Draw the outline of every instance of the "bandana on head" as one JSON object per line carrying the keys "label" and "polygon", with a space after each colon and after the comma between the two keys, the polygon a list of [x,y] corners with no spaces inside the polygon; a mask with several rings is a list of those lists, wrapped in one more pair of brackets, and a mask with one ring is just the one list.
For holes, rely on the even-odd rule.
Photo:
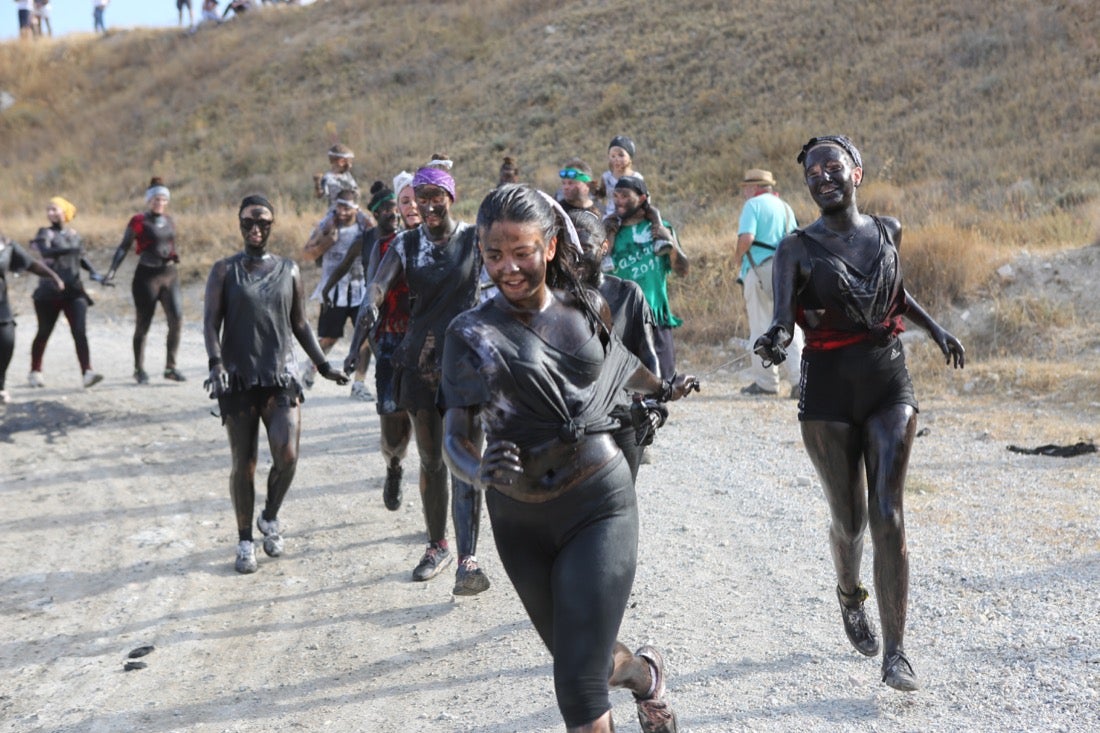
{"label": "bandana on head", "polygon": [[163,185],[151,186],[146,192],[145,197],[146,203],[150,203],[156,196],[163,196],[166,200],[170,200],[170,190],[165,186]]}
{"label": "bandana on head", "polygon": [[430,167],[423,167],[418,169],[412,181],[414,189],[423,185],[433,185],[443,189],[447,192],[453,202],[456,198],[454,178],[446,171],[438,168]]}
{"label": "bandana on head", "polygon": [[404,188],[412,184],[414,178],[413,174],[403,170],[394,177],[393,182],[393,190],[398,196]]}
{"label": "bandana on head", "polygon": [[60,196],[55,196],[48,201],[62,212],[62,219],[64,223],[68,223],[74,219],[78,209],[72,203]]}
{"label": "bandana on head", "polygon": [[797,157],[797,161],[800,165],[804,163],[809,152],[814,148],[823,145],[835,145],[845,151],[852,159],[855,167],[863,168],[860,152],[848,137],[841,135],[826,135],[811,138],[802,148]]}
{"label": "bandana on head", "polygon": [[615,189],[624,189],[631,190],[640,196],[649,196],[648,188],[642,178],[635,176],[623,176],[616,182]]}

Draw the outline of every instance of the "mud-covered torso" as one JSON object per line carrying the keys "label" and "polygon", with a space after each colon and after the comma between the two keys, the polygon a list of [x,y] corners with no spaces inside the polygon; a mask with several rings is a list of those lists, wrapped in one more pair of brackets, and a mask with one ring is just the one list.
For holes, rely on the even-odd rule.
{"label": "mud-covered torso", "polygon": [[8,300],[7,277],[8,272],[21,272],[26,270],[31,264],[33,260],[31,255],[19,245],[0,235],[0,324],[12,323],[14,317]]}
{"label": "mud-covered torso", "polygon": [[128,227],[133,231],[135,251],[139,256],[138,265],[161,268],[179,260],[175,244],[176,232],[173,220],[167,215],[156,215],[148,212],[133,216]]}
{"label": "mud-covered torso", "polygon": [[51,278],[42,277],[32,297],[36,300],[87,298],[80,275],[82,257],[84,256],[83,242],[80,236],[72,229],[58,229],[51,227],[40,228],[31,243],[32,249],[38,253],[44,264],[56,273],[65,284],[65,291],[59,291]]}

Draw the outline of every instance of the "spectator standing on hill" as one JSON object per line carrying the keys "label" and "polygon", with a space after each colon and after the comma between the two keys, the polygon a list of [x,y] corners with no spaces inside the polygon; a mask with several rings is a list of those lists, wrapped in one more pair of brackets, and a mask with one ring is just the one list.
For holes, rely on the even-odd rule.
{"label": "spectator standing on hill", "polygon": [[107,30],[104,17],[106,8],[109,4],[109,0],[93,0],[93,8],[94,30],[101,33],[106,34]]}
{"label": "spectator standing on hill", "polygon": [[560,187],[560,203],[563,209],[568,213],[585,210],[601,215],[601,210],[592,197],[591,187],[593,180],[591,167],[582,159],[574,157],[567,161],[559,171]]}
{"label": "spectator standing on hill", "polygon": [[31,0],[15,0],[17,11],[17,16],[20,39],[28,39],[32,38],[34,34],[33,23],[33,5]]}
{"label": "spectator standing on hill", "polygon": [[183,22],[184,11],[186,8],[188,19],[188,25],[193,27],[194,23],[193,12],[191,0],[176,0],[176,6],[178,13],[179,25],[182,26]]}
{"label": "spectator standing on hill", "polygon": [[[332,277],[353,248],[361,249],[364,233],[374,226],[374,220],[360,213],[358,190],[344,189],[338,193],[332,212],[313,231],[303,250],[304,256],[309,260],[319,262],[322,270],[320,279],[310,298],[321,303],[317,334],[323,352],[327,355],[344,334],[345,325],[350,322],[354,328],[358,311],[364,296],[365,272],[360,258],[352,258],[348,269],[338,279]],[[357,364],[351,395],[356,399],[367,400],[373,399],[364,383],[367,360],[361,359]],[[303,379],[307,388],[312,386],[316,372],[315,367],[309,366]]]}
{"label": "spectator standing on hill", "polygon": [[[51,5],[50,0],[34,0],[34,26],[35,32],[39,35],[46,35],[52,37],[51,12]],[[43,34],[43,27],[45,31]]]}
{"label": "spectator standing on hill", "polygon": [[298,266],[293,260],[268,253],[265,248],[275,219],[272,205],[262,196],[254,195],[244,198],[239,209],[239,225],[244,241],[244,250],[214,264],[206,284],[204,307],[204,336],[210,371],[206,386],[218,403],[229,441],[231,453],[230,491],[239,535],[234,569],[243,574],[258,570],[252,528],[255,500],[255,473],[260,422],[265,425],[272,462],[267,481],[266,503],[255,524],[263,535],[262,547],[266,555],[277,558],[285,551],[278,514],[296,471],[301,431],[300,403],[304,400],[292,340],[297,341],[325,379],[346,385],[347,375],[329,366],[305,316],[304,290]]}
{"label": "spectator standing on hill", "polygon": [[7,273],[29,271],[43,278],[49,278],[58,292],[64,292],[65,283],[53,270],[37,260],[22,247],[0,235],[0,405],[10,404],[10,395],[5,388],[6,374],[14,352],[16,324],[9,300],[7,286]]}
{"label": "spectator standing on hill", "polygon": [[149,378],[144,368],[144,354],[145,342],[158,302],[164,310],[168,324],[166,361],[163,375],[165,379],[180,382],[187,380],[177,368],[177,356],[182,329],[183,308],[178,268],[179,256],[176,249],[176,232],[173,219],[166,213],[171,193],[159,177],[153,177],[145,195],[147,210],[132,217],[128,223],[122,239],[115,252],[105,279],[111,281],[132,245],[139,256],[132,283],[132,291],[136,312],[136,320],[133,344],[135,370],[133,376],[139,385],[148,384]]}
{"label": "spectator standing on hill", "polygon": [[614,217],[621,225],[612,241],[611,258],[613,275],[637,283],[641,288],[655,318],[654,340],[660,367],[659,377],[667,379],[675,375],[675,351],[672,330],[680,326],[683,321],[673,314],[669,302],[667,281],[670,271],[685,277],[689,268],[689,260],[681,248],[675,232],[667,223],[663,224],[670,238],[667,242],[654,241],[654,228],[648,218],[648,188],[643,180],[635,176],[624,176],[618,180],[613,192],[615,211]]}
{"label": "spectator standing on hill", "polygon": [[873,579],[883,630],[881,680],[901,692],[919,689],[919,681],[903,649],[909,586],[909,567],[903,510],[905,476],[917,425],[917,403],[898,334],[904,329],[902,315],[929,333],[951,365],[964,367],[964,350],[960,342],[932,319],[904,288],[899,253],[902,229],[896,218],[863,215],[857,208],[856,191],[863,179],[862,155],[847,137],[834,135],[810,138],[798,156],[809,192],[822,215],[810,225],[783,238],[776,253],[774,267],[775,305],[771,328],[754,343],[754,352],[773,364],[783,361],[796,321],[806,330],[799,418],[805,448],[819,475],[831,515],[829,543],[837,580],[836,593],[846,634],[859,654],[877,656],[880,643],[863,606],[869,595],[859,579],[865,533],[869,523],[874,554]]}
{"label": "spectator standing on hill", "polygon": [[200,25],[204,25],[211,24],[216,25],[221,23],[221,17],[218,12],[218,0],[203,0],[200,18]]}
{"label": "spectator standing on hill", "polygon": [[231,11],[234,15],[234,17],[239,17],[252,8],[252,4],[247,0],[231,0],[225,9],[222,16],[223,20]]}
{"label": "spectator standing on hill", "polygon": [[[411,304],[407,332],[393,356],[398,405],[411,414],[420,461],[420,491],[429,543],[412,574],[415,581],[428,581],[454,561],[446,537],[448,504],[452,515],[459,559],[454,588],[455,595],[473,595],[489,589],[490,581],[477,562],[476,551],[483,495],[470,484],[457,478],[453,482],[453,501],[449,501],[451,476],[443,456],[443,423],[435,400],[442,377],[442,357],[447,326],[457,315],[478,303],[481,261],[475,228],[452,217],[451,210],[457,190],[445,156],[435,155],[430,163],[418,169],[411,183],[422,222],[417,228],[397,235],[368,284],[356,331],[356,345],[376,324],[387,294],[403,275],[409,289]],[[354,366],[354,350],[345,362],[345,371]]]}
{"label": "spectator standing on hill", "polygon": [[[741,182],[741,191],[745,202],[740,215],[734,261],[740,261],[739,281],[742,285],[750,331],[750,343],[754,343],[770,327],[774,303],[772,275],[773,258],[779,243],[797,224],[792,208],[775,192],[776,181],[770,171],[754,168],[746,171]],[[763,366],[761,362],[754,360],[750,369],[753,381],[740,392],[747,395],[776,395],[779,390],[781,370],[789,385],[790,397],[795,400],[799,397],[803,336],[801,328],[796,325],[788,349],[788,358],[779,365]]]}
{"label": "spectator standing on hill", "polygon": [[341,191],[350,189],[358,194],[359,190],[358,184],[352,173],[354,154],[347,146],[337,143],[330,147],[327,153],[330,169],[324,173],[318,173],[313,176],[315,197],[320,199],[324,199],[327,205],[332,208]]}
{"label": "spectator standing on hill", "polygon": [[42,368],[47,342],[61,313],[65,314],[72,335],[85,389],[102,381],[102,376],[92,370],[86,329],[87,309],[93,302],[84,289],[80,274],[82,268],[88,271],[95,282],[104,281],[85,254],[81,236],[68,225],[76,215],[76,207],[64,198],[57,196],[50,199],[46,212],[50,225],[39,229],[31,243],[31,249],[41,257],[43,262],[63,280],[64,288],[58,288],[54,277],[42,277],[33,297],[38,324],[38,330],[32,344],[29,383],[31,387],[45,387]]}
{"label": "spectator standing on hill", "polygon": [[505,156],[500,167],[498,181],[498,185],[503,185],[507,183],[514,183],[518,182],[519,176],[519,169],[515,160],[509,156]]}

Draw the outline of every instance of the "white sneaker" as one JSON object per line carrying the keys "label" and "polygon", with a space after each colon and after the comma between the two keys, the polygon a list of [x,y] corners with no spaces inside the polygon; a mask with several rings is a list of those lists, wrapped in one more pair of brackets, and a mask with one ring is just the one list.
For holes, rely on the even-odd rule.
{"label": "white sneaker", "polygon": [[374,397],[363,381],[355,381],[352,385],[350,394],[353,399],[357,399],[361,401],[368,402],[373,401]]}
{"label": "white sneaker", "polygon": [[264,552],[271,557],[279,557],[283,552],[284,547],[280,524],[278,520],[265,520],[261,514],[257,519],[257,527],[264,536],[263,543]]}
{"label": "white sneaker", "polygon": [[84,372],[83,379],[83,384],[85,388],[89,388],[102,381],[103,376],[91,370],[89,370]]}
{"label": "white sneaker", "polygon": [[28,376],[28,382],[31,388],[44,388],[46,385],[41,371],[31,371]]}
{"label": "white sneaker", "polygon": [[5,390],[0,390],[0,403],[5,405],[11,402],[10,394]]}
{"label": "white sneaker", "polygon": [[235,568],[238,573],[247,574],[256,572],[258,568],[255,552],[254,542],[247,540],[243,540],[238,543],[235,564]]}

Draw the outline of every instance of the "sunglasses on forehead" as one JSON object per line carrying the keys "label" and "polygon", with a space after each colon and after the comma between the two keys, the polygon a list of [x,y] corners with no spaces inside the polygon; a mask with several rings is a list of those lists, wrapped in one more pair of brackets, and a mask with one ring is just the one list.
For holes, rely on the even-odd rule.
{"label": "sunglasses on forehead", "polygon": [[565,179],[575,180],[583,182],[591,182],[592,180],[591,176],[575,168],[566,168],[559,171],[559,177]]}

